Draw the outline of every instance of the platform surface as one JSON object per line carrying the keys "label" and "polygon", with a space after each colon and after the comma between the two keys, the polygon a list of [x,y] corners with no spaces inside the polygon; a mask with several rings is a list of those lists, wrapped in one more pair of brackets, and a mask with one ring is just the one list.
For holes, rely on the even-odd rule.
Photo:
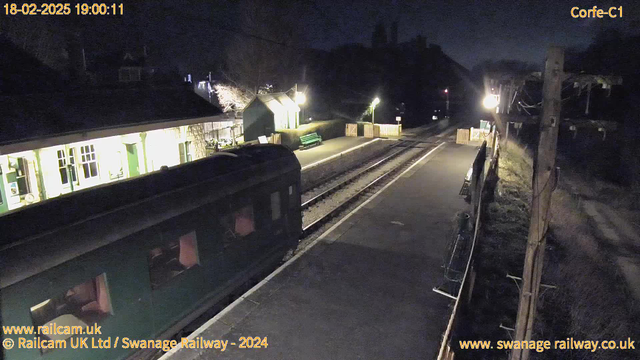
{"label": "platform surface", "polygon": [[373,139],[361,137],[348,137],[341,137],[327,140],[323,140],[322,144],[302,150],[297,150],[294,152],[303,168],[308,165],[315,163],[324,159],[348,150],[355,147],[372,141]]}
{"label": "platform surface", "polygon": [[[434,359],[449,316],[451,300],[433,292],[432,288],[443,281],[442,262],[456,213],[469,207],[458,194],[460,187],[477,151],[474,147],[446,143],[399,179],[328,232],[312,247],[271,278],[255,287],[232,307],[219,315],[199,330],[196,337],[211,340],[229,340],[226,350],[181,349],[164,357],[173,360],[202,359]],[[242,336],[268,338],[267,349],[238,349]]]}

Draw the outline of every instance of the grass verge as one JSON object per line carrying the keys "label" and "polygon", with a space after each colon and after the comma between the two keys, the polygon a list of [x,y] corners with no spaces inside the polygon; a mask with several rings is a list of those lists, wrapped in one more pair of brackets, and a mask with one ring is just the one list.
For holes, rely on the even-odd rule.
{"label": "grass verge", "polygon": [[[564,340],[571,338],[578,340],[624,340],[628,338],[640,340],[640,307],[633,300],[624,280],[619,274],[610,254],[600,247],[586,216],[580,211],[577,201],[563,184],[562,179],[552,198],[552,219],[548,238],[543,283],[557,286],[557,289],[541,290],[533,338],[537,340]],[[516,318],[519,292],[515,281],[505,277],[509,274],[521,277],[529,223],[529,208],[531,197],[532,160],[523,148],[511,142],[507,149],[502,148],[499,171],[499,180],[494,202],[489,205],[478,242],[478,270],[472,301],[464,317],[466,331],[458,334],[461,340],[509,340],[514,335],[500,326],[513,328]],[[640,358],[638,350],[599,350],[595,352],[584,350],[549,350],[539,353],[532,351],[531,359],[588,359],[603,360]],[[508,359],[508,353],[503,350],[458,350],[455,359]]]}

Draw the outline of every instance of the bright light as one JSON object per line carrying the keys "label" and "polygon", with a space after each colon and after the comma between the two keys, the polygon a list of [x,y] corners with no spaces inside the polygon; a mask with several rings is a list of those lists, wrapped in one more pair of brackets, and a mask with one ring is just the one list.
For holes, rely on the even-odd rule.
{"label": "bright light", "polygon": [[373,100],[372,105],[373,107],[374,105],[374,107],[380,103],[380,99],[377,97]]}
{"label": "bright light", "polygon": [[304,93],[300,92],[296,92],[295,96],[295,100],[296,104],[301,105],[305,103],[306,101],[306,96]]}
{"label": "bright light", "polygon": [[484,98],[483,102],[483,106],[488,109],[493,109],[497,107],[499,103],[498,100],[497,95],[488,95]]}
{"label": "bright light", "polygon": [[447,93],[448,93],[448,89],[445,89],[444,92]]}

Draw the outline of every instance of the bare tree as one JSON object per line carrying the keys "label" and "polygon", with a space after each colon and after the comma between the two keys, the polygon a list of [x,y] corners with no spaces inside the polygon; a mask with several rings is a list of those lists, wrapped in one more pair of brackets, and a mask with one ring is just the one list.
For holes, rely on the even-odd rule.
{"label": "bare tree", "polygon": [[8,17],[0,23],[0,32],[17,45],[34,56],[46,65],[59,71],[63,71],[66,63],[66,59],[64,35],[56,26],[55,21],[49,17],[21,16],[23,17]]}
{"label": "bare tree", "polygon": [[301,55],[303,46],[302,31],[303,27],[298,25],[298,18],[300,2],[293,0],[276,0],[267,2],[256,0],[243,0],[240,4],[241,17],[237,31],[227,49],[226,74],[229,80],[254,93],[258,93],[259,88],[267,84],[274,86],[275,90],[285,90],[293,84],[297,79],[296,69]]}

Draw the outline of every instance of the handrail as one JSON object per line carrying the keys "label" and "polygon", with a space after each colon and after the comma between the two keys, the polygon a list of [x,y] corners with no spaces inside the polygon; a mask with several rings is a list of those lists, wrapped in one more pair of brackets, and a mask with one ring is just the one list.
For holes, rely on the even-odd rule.
{"label": "handrail", "polygon": [[[475,214],[474,231],[468,260],[465,269],[461,285],[455,298],[455,302],[445,331],[443,335],[437,359],[440,360],[445,360],[449,359],[449,347],[455,320],[459,312],[461,298],[464,292],[469,285],[468,280],[468,276],[471,269],[474,258],[476,244],[480,227],[480,218],[482,214],[483,196],[487,177],[484,177],[480,186],[478,199],[477,210]],[[495,135],[491,149],[491,158],[489,166],[489,173],[497,164],[499,142],[499,134],[494,128],[493,134]],[[485,139],[482,146],[488,148],[489,145]],[[482,153],[482,151],[478,151],[478,155]],[[483,164],[483,174],[485,165]],[[472,208],[476,205],[472,203]],[[475,174],[472,176],[481,176]]]}

